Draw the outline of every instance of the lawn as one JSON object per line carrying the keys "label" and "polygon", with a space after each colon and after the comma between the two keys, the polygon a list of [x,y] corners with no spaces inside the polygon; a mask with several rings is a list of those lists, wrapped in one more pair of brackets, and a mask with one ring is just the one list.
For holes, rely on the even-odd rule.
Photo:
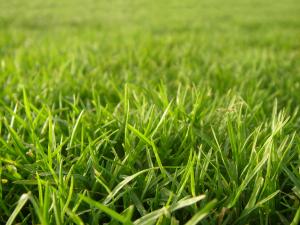
{"label": "lawn", "polygon": [[269,0],[151,0],[84,0],[41,1],[0,0],[0,224],[39,224],[43,225],[86,224],[92,225],[103,224],[147,225],[154,224],[218,225],[273,224],[296,225],[300,222],[300,2],[296,0],[275,1]]}

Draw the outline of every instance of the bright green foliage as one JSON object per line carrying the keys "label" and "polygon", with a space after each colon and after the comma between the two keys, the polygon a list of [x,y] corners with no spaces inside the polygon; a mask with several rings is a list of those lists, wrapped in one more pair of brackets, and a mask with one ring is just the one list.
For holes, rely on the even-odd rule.
{"label": "bright green foliage", "polygon": [[85,0],[42,1],[0,0],[0,224],[81,224],[124,224],[128,225],[169,224],[237,224],[300,224],[300,116],[298,109],[300,102],[300,5],[298,0],[273,1],[269,0],[184,0],[158,0],[154,1],[136,0]]}

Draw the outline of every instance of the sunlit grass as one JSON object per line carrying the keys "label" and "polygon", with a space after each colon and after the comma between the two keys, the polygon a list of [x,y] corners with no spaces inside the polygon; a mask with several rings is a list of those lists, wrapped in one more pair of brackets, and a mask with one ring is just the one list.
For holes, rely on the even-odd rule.
{"label": "sunlit grass", "polygon": [[36,0],[28,2],[15,0],[0,1],[0,218],[0,224],[128,224],[144,225],[149,224],[298,224],[300,220],[300,150],[299,146],[300,62],[299,52],[300,48],[300,6],[297,1],[289,0],[283,2],[263,1],[193,1],[97,1],[89,0],[85,3],[69,0],[44,2]]}

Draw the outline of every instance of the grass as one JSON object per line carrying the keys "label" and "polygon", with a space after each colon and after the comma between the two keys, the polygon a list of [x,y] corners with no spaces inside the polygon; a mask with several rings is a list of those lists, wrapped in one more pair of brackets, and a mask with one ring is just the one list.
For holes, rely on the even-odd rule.
{"label": "grass", "polygon": [[300,101],[300,3],[295,0],[287,0],[283,2],[247,0],[239,1],[204,0],[168,1],[81,1],[76,0],[48,1],[0,0],[0,9],[0,224],[7,224],[128,224],[142,225],[155,224],[237,224],[300,224],[300,122],[298,108]]}

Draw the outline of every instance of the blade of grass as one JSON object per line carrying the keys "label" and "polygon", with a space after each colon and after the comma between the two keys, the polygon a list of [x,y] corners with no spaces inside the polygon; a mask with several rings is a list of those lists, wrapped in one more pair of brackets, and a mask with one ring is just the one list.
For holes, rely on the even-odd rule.
{"label": "blade of grass", "polygon": [[205,205],[205,207],[195,214],[185,225],[196,225],[208,215],[215,206],[217,204],[217,200],[213,200],[211,201]]}

